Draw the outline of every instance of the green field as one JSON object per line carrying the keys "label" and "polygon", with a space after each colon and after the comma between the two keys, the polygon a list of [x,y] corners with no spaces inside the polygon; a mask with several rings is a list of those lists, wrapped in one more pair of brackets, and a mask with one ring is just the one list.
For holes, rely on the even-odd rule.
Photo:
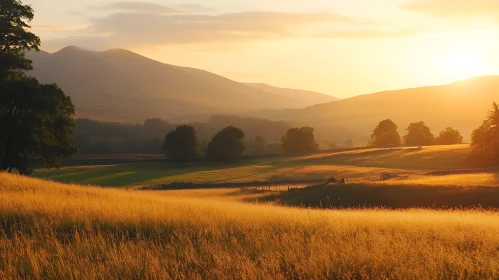
{"label": "green field", "polygon": [[102,165],[86,165],[84,161],[80,161],[78,166],[63,167],[59,170],[50,170],[40,169],[36,171],[35,177],[43,178],[66,183],[88,184],[104,186],[126,186],[159,185],[175,182],[208,183],[229,183],[262,181],[325,180],[333,176],[338,178],[348,177],[352,180],[376,180],[382,172],[389,172],[413,177],[432,171],[465,168],[462,161],[470,151],[469,145],[456,145],[454,146],[442,146],[424,147],[420,150],[415,148],[395,149],[367,149],[320,153],[312,155],[292,156],[281,156],[246,159],[234,164],[224,164],[202,163],[180,166],[166,162],[141,162],[120,164],[118,159],[114,164]]}

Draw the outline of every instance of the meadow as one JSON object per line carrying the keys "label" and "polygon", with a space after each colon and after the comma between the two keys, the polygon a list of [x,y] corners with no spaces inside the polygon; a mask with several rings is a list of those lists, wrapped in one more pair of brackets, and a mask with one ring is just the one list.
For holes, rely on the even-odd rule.
{"label": "meadow", "polygon": [[264,181],[275,181],[312,180],[323,181],[333,176],[338,178],[345,177],[360,179],[378,179],[381,173],[386,172],[410,175],[421,174],[436,170],[458,169],[463,168],[463,160],[470,151],[469,145],[456,145],[452,146],[441,146],[425,147],[421,150],[413,148],[397,149],[364,149],[348,151],[336,151],[324,152],[312,155],[263,157],[243,160],[235,164],[225,164],[202,163],[187,165],[174,165],[170,163],[146,160],[142,162],[130,163],[130,159],[121,164],[119,158],[108,164],[100,164],[94,160],[79,161],[78,165],[65,167],[59,170],[49,170],[39,169],[34,175],[39,178],[43,178],[66,183],[73,183],[115,187],[122,186],[161,185],[174,182],[209,183],[234,183]]}
{"label": "meadow", "polygon": [[[103,165],[73,166],[55,170],[38,170],[35,175],[46,179],[38,179],[0,173],[0,279],[311,279],[499,279],[499,211],[499,181],[494,170],[467,171],[461,162],[470,150],[468,145],[453,146],[398,149],[363,149],[348,151],[325,152],[312,155],[247,159],[235,165],[210,165],[206,163],[178,166],[163,162],[114,163]],[[281,180],[315,180],[321,182],[331,176],[349,177],[347,184],[310,187],[306,184],[280,185]],[[197,189],[169,188],[168,183],[181,181],[200,184]],[[379,181],[380,172],[392,172],[401,176],[387,181]],[[202,188],[203,184],[222,184],[228,184],[222,188]],[[276,182],[271,186],[257,186],[250,182]],[[149,186],[147,191],[140,186]]]}
{"label": "meadow", "polygon": [[162,192],[129,191],[122,189],[105,189],[88,186],[68,185],[0,173],[0,279],[269,279],[497,279],[499,275],[499,238],[499,213],[482,209],[443,211],[419,209],[398,210],[366,209],[325,210],[284,207],[269,203],[265,204],[245,203],[248,194],[234,190],[193,190]]}

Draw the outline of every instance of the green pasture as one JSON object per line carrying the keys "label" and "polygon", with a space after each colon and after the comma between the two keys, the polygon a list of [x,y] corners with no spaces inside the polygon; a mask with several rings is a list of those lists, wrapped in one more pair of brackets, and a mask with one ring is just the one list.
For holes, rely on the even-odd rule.
{"label": "green pasture", "polygon": [[415,148],[397,149],[366,149],[350,151],[326,152],[311,155],[293,156],[280,156],[250,159],[246,159],[233,164],[201,163],[186,165],[177,165],[166,162],[159,162],[115,163],[107,165],[85,165],[84,160],[81,165],[64,167],[59,170],[37,169],[34,176],[61,182],[96,185],[113,187],[124,186],[151,185],[158,185],[176,182],[211,183],[247,182],[262,181],[303,180],[313,180],[326,179],[332,176],[369,179],[378,177],[381,172],[392,172],[412,174],[431,171],[464,168],[463,161],[469,151],[469,145],[456,145],[454,146],[442,146],[424,147],[420,150]]}

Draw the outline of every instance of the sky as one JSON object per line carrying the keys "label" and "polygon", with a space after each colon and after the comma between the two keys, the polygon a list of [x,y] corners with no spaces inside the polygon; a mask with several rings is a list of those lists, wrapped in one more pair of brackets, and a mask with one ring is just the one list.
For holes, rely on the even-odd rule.
{"label": "sky", "polygon": [[34,32],[41,37],[43,50],[53,53],[70,44],[85,49],[99,51],[115,48],[123,48],[165,63],[203,69],[242,82],[260,82],[282,87],[312,90],[342,98],[386,90],[444,84],[476,76],[499,75],[499,1],[495,0],[263,0],[157,0],[135,1],[97,0],[76,1],[72,0],[24,0],[23,4],[29,4],[35,9],[35,19],[31,24]]}

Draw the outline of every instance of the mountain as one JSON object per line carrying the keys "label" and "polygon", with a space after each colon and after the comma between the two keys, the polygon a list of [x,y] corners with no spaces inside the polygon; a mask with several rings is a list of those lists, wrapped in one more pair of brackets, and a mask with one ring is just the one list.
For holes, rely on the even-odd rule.
{"label": "mountain", "polygon": [[312,91],[285,88],[275,87],[267,84],[261,83],[246,83],[248,86],[271,93],[293,101],[289,106],[284,106],[287,108],[293,108],[297,107],[299,108],[306,107],[318,104],[327,103],[337,101],[341,99],[332,96]]}
{"label": "mountain", "polygon": [[488,76],[475,78],[457,82],[447,85],[388,91],[354,97],[330,103],[311,106],[304,109],[288,109],[276,111],[261,112],[259,116],[265,118],[284,121],[298,125],[307,125],[314,126],[320,138],[327,138],[342,141],[346,138],[354,138],[357,144],[365,144],[376,125],[382,120],[390,118],[399,126],[399,131],[401,135],[405,134],[405,128],[412,122],[425,121],[435,135],[445,128],[450,126],[461,131],[465,139],[470,139],[471,131],[481,125],[494,101],[499,102],[499,76]]}
{"label": "mountain", "polygon": [[30,74],[44,83],[57,83],[72,99],[77,109],[77,116],[119,121],[139,120],[151,116],[166,118],[173,118],[186,115],[239,114],[253,111],[303,107],[313,104],[308,101],[306,95],[294,96],[287,96],[245,85],[203,70],[164,64],[126,50],[117,49],[100,52],[85,51],[76,47],[67,47],[51,55],[46,52],[30,53],[26,56],[33,61],[34,70]]}

